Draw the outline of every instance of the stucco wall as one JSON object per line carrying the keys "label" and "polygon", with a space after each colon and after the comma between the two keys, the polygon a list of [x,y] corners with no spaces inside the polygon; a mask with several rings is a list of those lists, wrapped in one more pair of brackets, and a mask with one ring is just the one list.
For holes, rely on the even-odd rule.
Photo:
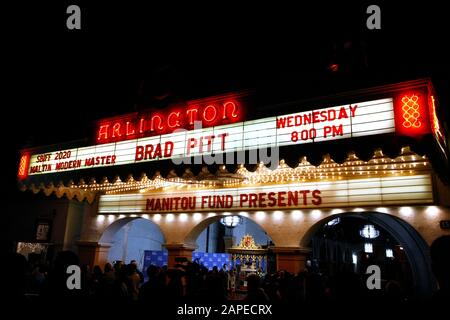
{"label": "stucco wall", "polygon": [[[403,206],[399,207],[373,208],[375,207],[310,210],[260,211],[246,212],[242,215],[252,220],[254,224],[261,227],[273,241],[276,246],[291,247],[306,246],[309,240],[311,227],[317,224],[321,224],[333,218],[335,214],[374,212],[380,212],[400,218],[410,224],[425,240],[429,244],[441,234],[450,234],[450,230],[442,230],[439,225],[440,220],[450,219],[450,210],[444,207],[430,206]],[[154,223],[159,226],[166,240],[166,243],[195,244],[199,236],[205,229],[207,225],[218,221],[222,215],[218,214],[191,214],[155,215],[141,215]],[[120,221],[125,217],[112,216],[94,216],[89,226],[83,230],[89,230],[86,240],[99,241],[102,235],[109,225]],[[142,216],[132,215],[125,218],[129,220],[135,219]]]}

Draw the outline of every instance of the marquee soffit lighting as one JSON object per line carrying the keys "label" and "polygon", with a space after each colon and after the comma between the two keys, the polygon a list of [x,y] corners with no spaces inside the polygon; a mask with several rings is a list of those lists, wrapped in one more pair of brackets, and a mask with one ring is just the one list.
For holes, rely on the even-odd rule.
{"label": "marquee soffit lighting", "polygon": [[220,166],[216,173],[211,173],[207,166],[203,167],[200,173],[196,175],[187,167],[180,178],[172,169],[166,177],[162,177],[158,170],[150,180],[144,172],[138,181],[131,175],[124,181],[117,175],[112,182],[105,177],[99,183],[93,178],[87,183],[81,178],[76,185],[72,180],[65,184],[61,181],[56,184],[52,182],[46,185],[42,182],[38,185],[21,183],[19,188],[23,191],[30,190],[34,193],[42,191],[48,196],[54,193],[59,197],[66,195],[70,200],[76,196],[79,201],[87,200],[91,203],[95,200],[95,193],[108,194],[116,194],[120,193],[161,191],[181,188],[192,189],[228,188],[252,185],[265,185],[297,182],[326,181],[336,181],[346,179],[355,179],[392,176],[405,176],[429,172],[431,168],[427,157],[418,155],[411,151],[409,147],[403,147],[399,156],[393,159],[384,155],[381,149],[375,150],[373,157],[368,161],[361,160],[353,153],[349,153],[347,159],[342,163],[336,163],[328,154],[324,155],[321,164],[316,167],[307,161],[306,157],[302,157],[295,168],[288,166],[284,160],[280,160],[278,167],[272,171],[262,163],[258,164],[255,171],[250,171],[243,165],[239,165],[238,169],[233,173],[228,172],[225,165]]}

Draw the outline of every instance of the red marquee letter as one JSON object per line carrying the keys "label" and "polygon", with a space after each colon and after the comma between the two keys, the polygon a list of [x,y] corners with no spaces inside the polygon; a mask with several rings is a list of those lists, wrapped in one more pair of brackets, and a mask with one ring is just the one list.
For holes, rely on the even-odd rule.
{"label": "red marquee letter", "polygon": [[162,119],[159,115],[155,115],[151,118],[151,122],[150,131],[155,131],[155,119],[159,119],[159,122],[157,128],[158,130],[162,130],[165,128],[162,125]]}
{"label": "red marquee letter", "polygon": [[[168,116],[168,126],[171,128],[180,127],[180,123],[179,119],[180,115],[180,112],[171,112]],[[175,123],[173,124],[172,125],[171,120],[175,115]]]}
{"label": "red marquee letter", "polygon": [[98,132],[98,136],[97,140],[107,140],[108,138],[108,131],[109,125],[101,125],[100,128]]}
{"label": "red marquee letter", "polygon": [[[211,105],[207,105],[209,106],[206,106],[203,112],[203,117],[205,121],[210,122],[215,120],[217,115],[217,111],[215,106]],[[213,114],[213,116],[208,118],[208,110],[212,110]]]}
{"label": "red marquee letter", "polygon": [[[133,125],[132,123],[130,127],[130,123],[128,120],[126,123],[126,136],[132,135],[135,134],[135,131],[133,127]],[[130,128],[131,126],[131,130]]]}
{"label": "red marquee letter", "polygon": [[238,116],[237,111],[237,107],[235,103],[230,101],[223,103],[223,119],[224,119],[228,118],[227,113],[227,109],[233,108],[231,110],[231,115],[230,113],[231,118],[237,118]]}

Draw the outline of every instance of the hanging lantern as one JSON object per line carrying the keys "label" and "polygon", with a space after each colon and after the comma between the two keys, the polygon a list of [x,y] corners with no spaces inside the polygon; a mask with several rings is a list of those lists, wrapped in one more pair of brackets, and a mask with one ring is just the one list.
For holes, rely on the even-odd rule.
{"label": "hanging lantern", "polygon": [[375,228],[375,226],[371,224],[366,224],[368,225],[364,225],[362,229],[360,231],[360,236],[367,239],[373,239],[378,237],[379,235],[379,230]]}
{"label": "hanging lantern", "polygon": [[242,217],[238,216],[224,216],[226,217],[222,217],[220,221],[223,225],[229,228],[233,228],[240,224],[243,220]]}

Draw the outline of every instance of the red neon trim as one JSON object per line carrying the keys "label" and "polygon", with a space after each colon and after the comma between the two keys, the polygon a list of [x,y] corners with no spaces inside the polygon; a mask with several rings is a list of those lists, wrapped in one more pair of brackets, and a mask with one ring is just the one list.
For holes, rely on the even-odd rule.
{"label": "red neon trim", "polygon": [[120,137],[121,135],[120,130],[121,124],[118,122],[113,125],[112,136],[112,138],[115,138],[117,133],[117,137]]}
{"label": "red neon trim", "polygon": [[187,109],[186,112],[189,120],[189,125],[194,125],[194,122],[196,118],[196,116],[198,112],[198,107],[194,107],[194,108]]}
{"label": "red neon trim", "polygon": [[402,97],[402,110],[403,112],[402,116],[404,120],[402,124],[406,128],[420,128],[422,125],[420,118],[421,117],[419,108],[420,108],[418,101],[419,100],[418,96],[414,94],[410,96],[406,95]]}
{"label": "red neon trim", "polygon": [[[180,112],[172,112],[168,115],[167,124],[169,128],[173,128],[180,127]],[[173,119],[173,115],[176,115],[175,125],[174,123],[172,126],[171,121],[172,117]]]}
{"label": "red neon trim", "polygon": [[159,130],[163,130],[164,128],[164,126],[162,124],[162,120],[161,116],[157,115],[155,115],[151,118],[150,122],[151,121],[150,131],[155,131],[154,123],[154,119],[157,118],[159,119],[159,123],[157,129]]}
{"label": "red neon trim", "polygon": [[[216,107],[212,105],[209,105],[205,107],[203,113],[203,119],[208,122],[211,122],[215,120],[217,115],[217,111]],[[214,115],[213,117],[209,119],[207,118],[208,110],[209,109],[214,111]]]}
{"label": "red neon trim", "polygon": [[[126,124],[126,136],[133,135],[135,134],[135,129],[133,127],[133,123],[131,123],[129,122],[131,121],[127,121]],[[130,131],[130,123],[131,125],[132,129]]]}
{"label": "red neon trim", "polygon": [[428,112],[427,99],[426,100],[427,95],[425,89],[417,89],[413,90],[402,92],[394,98],[394,109],[396,133],[400,135],[415,137],[419,137],[431,132],[430,125],[430,120]]}
{"label": "red neon trim", "polygon": [[140,120],[139,131],[140,134],[144,133],[145,127],[145,118],[141,118]]}
{"label": "red neon trim", "polygon": [[[108,124],[106,125],[101,125],[99,130],[98,132],[98,136],[97,140],[107,140],[108,138],[108,129],[109,125]],[[104,137],[101,136],[105,135],[104,136]]]}
{"label": "red neon trim", "polygon": [[224,111],[223,112],[223,119],[227,119],[227,108],[230,104],[233,108],[231,112],[231,118],[237,118],[238,116],[238,114],[234,113],[237,111],[237,107],[235,103],[231,101],[228,101],[223,104]]}
{"label": "red neon trim", "polygon": [[21,157],[19,164],[18,174],[18,178],[21,180],[22,180],[26,179],[28,175],[28,171],[30,159],[30,155],[28,154],[23,154]]}
{"label": "red neon trim", "polygon": [[228,95],[218,96],[209,98],[189,101],[184,105],[174,105],[165,111],[149,110],[131,113],[125,115],[103,119],[97,122],[96,130],[94,139],[98,143],[108,143],[163,134],[169,134],[178,128],[183,128],[190,131],[198,120],[203,128],[228,124],[242,121],[244,117],[242,106],[241,95],[235,94]]}

